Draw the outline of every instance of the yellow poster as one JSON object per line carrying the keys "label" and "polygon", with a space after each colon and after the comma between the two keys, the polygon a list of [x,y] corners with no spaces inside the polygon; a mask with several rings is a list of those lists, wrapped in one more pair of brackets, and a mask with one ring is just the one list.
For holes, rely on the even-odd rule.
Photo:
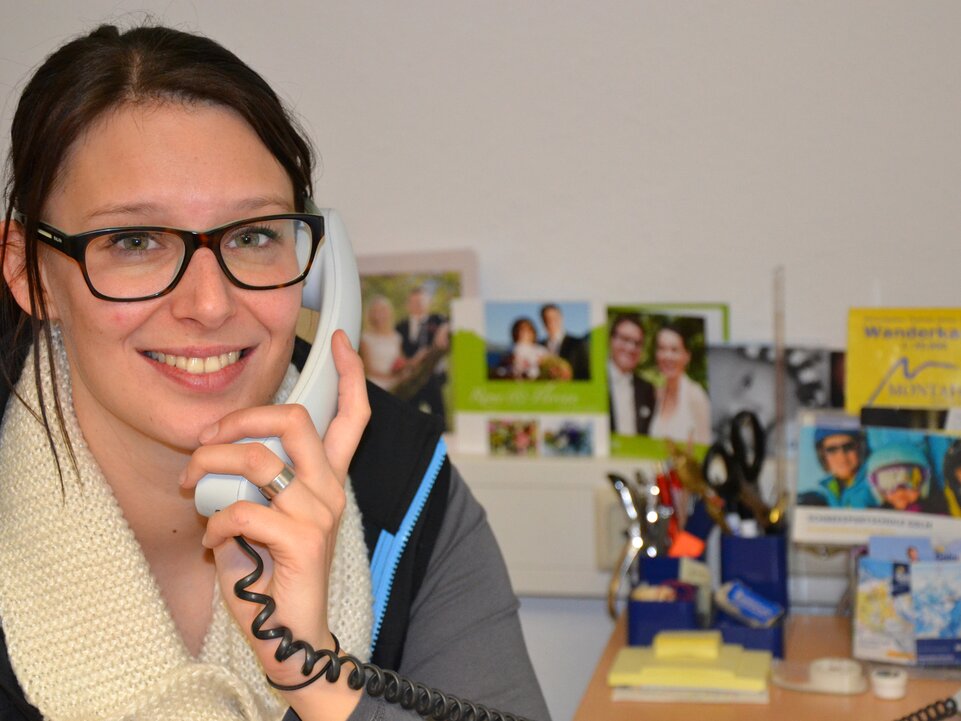
{"label": "yellow poster", "polygon": [[849,313],[845,392],[847,413],[858,415],[863,407],[942,409],[961,407],[961,308],[854,308]]}

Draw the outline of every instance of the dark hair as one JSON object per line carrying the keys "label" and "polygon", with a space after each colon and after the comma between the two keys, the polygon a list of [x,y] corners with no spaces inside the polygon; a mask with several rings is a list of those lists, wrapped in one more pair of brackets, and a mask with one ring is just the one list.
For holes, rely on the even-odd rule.
{"label": "dark hair", "polygon": [[560,307],[555,303],[546,303],[540,307],[539,312],[541,318],[546,324],[546,313],[550,310],[555,310],[561,313]]}
{"label": "dark hair", "polygon": [[[124,105],[165,101],[214,104],[231,109],[248,123],[291,178],[298,211],[311,193],[312,151],[308,140],[265,80],[224,47],[208,38],[160,26],[141,26],[122,32],[115,26],[102,25],[89,34],[70,41],[51,54],[27,82],[13,118],[6,190],[6,224],[0,249],[0,265],[7,254],[8,228],[14,208],[25,217],[24,272],[28,281],[30,313],[22,311],[6,282],[0,284],[0,367],[0,414],[19,378],[31,346],[41,402],[39,412],[53,447],[40,379],[40,337],[47,339],[47,354],[51,357],[49,328],[40,319],[47,315],[40,282],[37,223],[62,171],[69,150],[84,131],[109,112]],[[54,400],[59,427],[65,439],[62,409],[54,381]],[[76,461],[67,439],[71,460]]]}
{"label": "dark hair", "polygon": [[690,353],[689,342],[686,334],[682,328],[678,324],[671,322],[665,322],[658,328],[657,333],[658,334],[662,331],[666,330],[675,333],[680,339],[685,351]]}
{"label": "dark hair", "polygon": [[514,342],[518,341],[521,327],[527,325],[533,332],[536,338],[537,332],[536,327],[531,319],[525,316],[523,316],[516,319],[511,326],[511,335]]}
{"label": "dark hair", "polygon": [[644,331],[644,327],[640,315],[636,313],[619,313],[614,318],[611,323],[609,335],[611,337],[614,335],[618,327],[624,323],[630,323],[638,327],[641,331],[643,339]]}

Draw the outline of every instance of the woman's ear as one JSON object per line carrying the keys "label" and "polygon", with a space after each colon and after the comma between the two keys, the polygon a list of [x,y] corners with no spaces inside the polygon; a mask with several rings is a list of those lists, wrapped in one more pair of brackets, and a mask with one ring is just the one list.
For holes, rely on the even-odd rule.
{"label": "woman's ear", "polygon": [[[6,226],[4,234],[4,225],[0,222],[0,238],[6,238],[2,250],[4,279],[14,298],[26,314],[31,315],[28,274],[26,268],[24,228],[21,223],[11,219]],[[47,315],[52,317],[56,315],[55,308],[47,307]]]}
{"label": "woman's ear", "polygon": [[29,313],[29,300],[25,258],[25,252],[23,228],[21,224],[12,220],[4,226],[0,223],[0,238],[4,238],[4,244],[2,249],[3,267],[3,273],[4,279],[12,294],[24,312]]}

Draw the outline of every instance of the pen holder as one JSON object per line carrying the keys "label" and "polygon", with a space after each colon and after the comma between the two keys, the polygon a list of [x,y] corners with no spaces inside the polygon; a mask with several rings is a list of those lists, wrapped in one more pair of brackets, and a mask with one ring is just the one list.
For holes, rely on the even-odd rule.
{"label": "pen holder", "polygon": [[751,538],[745,538],[732,535],[721,535],[721,584],[738,579],[757,593],[787,609],[789,607],[788,593],[787,539],[785,535],[770,535]]}
{"label": "pen holder", "polygon": [[[752,538],[723,535],[721,539],[721,583],[739,580],[756,593],[788,609],[787,538],[783,535],[771,535]],[[745,625],[719,610],[714,625],[721,632],[724,643],[735,643],[750,649],[770,651],[776,658],[783,658],[784,626],[783,618],[773,626],[766,628],[755,628]]]}

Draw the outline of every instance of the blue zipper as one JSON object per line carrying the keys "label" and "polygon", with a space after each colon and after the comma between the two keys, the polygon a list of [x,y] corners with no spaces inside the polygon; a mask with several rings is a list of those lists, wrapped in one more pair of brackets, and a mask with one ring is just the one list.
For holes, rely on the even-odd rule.
{"label": "blue zipper", "polygon": [[373,626],[371,644],[371,650],[375,646],[384,620],[397,567],[441,469],[447,454],[445,441],[442,437],[438,442],[427,470],[413,499],[395,535],[382,530],[375,547],[371,562],[371,569],[373,600]]}

